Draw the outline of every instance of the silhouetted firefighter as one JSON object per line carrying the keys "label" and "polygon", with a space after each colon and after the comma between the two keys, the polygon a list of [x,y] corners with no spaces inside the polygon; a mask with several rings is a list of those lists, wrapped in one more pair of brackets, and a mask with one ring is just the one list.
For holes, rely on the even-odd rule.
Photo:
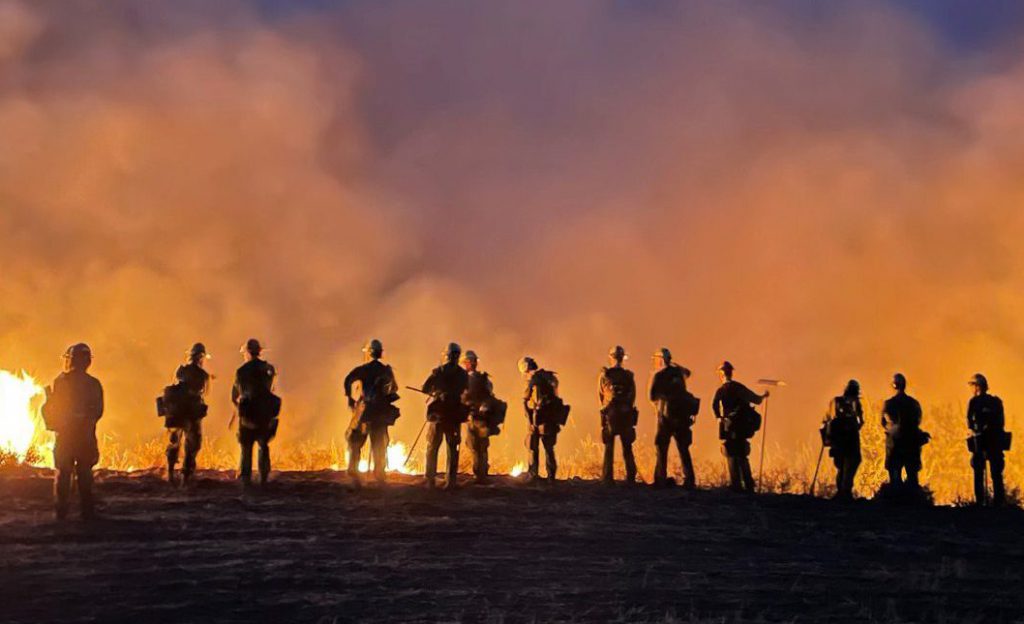
{"label": "silhouetted firefighter", "polygon": [[976,504],[983,505],[987,502],[986,463],[991,472],[992,488],[992,504],[999,507],[1005,503],[1005,489],[1003,479],[1003,471],[1005,465],[1004,452],[1009,450],[1011,445],[1011,436],[1005,429],[1005,418],[1003,404],[1000,398],[988,393],[989,388],[987,380],[984,375],[978,373],[973,376],[969,382],[975,392],[969,403],[967,414],[967,424],[972,433],[968,440],[968,447],[971,453],[971,464],[974,474],[974,488]]}
{"label": "silhouetted firefighter", "polygon": [[196,457],[202,445],[202,434],[201,423],[207,414],[207,406],[204,399],[209,387],[210,375],[203,367],[207,354],[205,346],[201,343],[196,343],[188,353],[188,362],[176,368],[175,383],[165,388],[162,396],[158,398],[158,415],[165,418],[165,426],[170,432],[168,445],[166,450],[168,482],[176,484],[175,468],[183,445],[184,457],[182,471],[183,482],[187,483],[194,473],[196,466]]}
{"label": "silhouetted firefighter", "polygon": [[241,350],[246,362],[237,370],[232,390],[232,401],[236,407],[239,424],[238,439],[241,448],[240,469],[240,479],[247,488],[252,483],[252,454],[254,444],[258,446],[258,465],[260,484],[266,485],[271,468],[269,443],[276,436],[282,400],[272,392],[277,372],[272,365],[261,358],[262,346],[256,339],[249,339]]}
{"label": "silhouetted firefighter", "polygon": [[850,380],[842,395],[836,397],[831,401],[828,415],[822,429],[822,439],[824,444],[830,447],[829,454],[833,459],[837,471],[836,478],[836,500],[852,500],[854,480],[861,461],[860,431],[864,422],[863,409],[860,397],[860,384],[855,380]]}
{"label": "silhouetted firefighter", "polygon": [[442,441],[446,443],[447,458],[446,481],[446,489],[454,489],[456,485],[461,439],[461,425],[467,420],[469,411],[462,398],[468,386],[468,373],[458,364],[462,349],[457,343],[450,343],[443,354],[443,364],[435,368],[422,386],[422,392],[432,397],[427,407],[427,442],[425,475],[427,488],[434,488],[437,470],[438,454]]}
{"label": "silhouetted firefighter", "polygon": [[80,343],[68,348],[64,355],[64,370],[47,390],[47,397],[42,413],[47,429],[56,433],[54,450],[55,478],[54,488],[56,517],[59,521],[65,519],[68,512],[72,478],[77,478],[82,518],[88,520],[95,516],[92,468],[100,461],[95,426],[104,413],[104,398],[102,386],[98,380],[86,372],[92,363],[92,352],[88,345]]}
{"label": "silhouetted firefighter", "polygon": [[690,370],[673,362],[671,353],[668,348],[661,348],[652,355],[654,370],[650,381],[649,398],[657,410],[657,430],[655,438],[657,456],[653,482],[657,486],[670,484],[667,474],[668,457],[670,445],[674,441],[681,460],[683,475],[683,486],[689,489],[696,488],[695,475],[690,449],[692,442],[692,428],[699,410],[700,401],[687,390],[687,380],[691,374]]}
{"label": "silhouetted firefighter", "polygon": [[930,437],[920,429],[922,418],[922,411],[920,403],[906,393],[907,381],[903,374],[895,373],[891,384],[896,393],[884,403],[881,421],[886,434],[886,452],[885,465],[888,472],[890,485],[897,487],[904,485],[914,490],[920,487],[918,475],[921,469],[921,450]]}
{"label": "silhouetted firefighter", "polygon": [[473,457],[473,473],[477,483],[485,483],[488,477],[490,437],[500,433],[500,427],[504,424],[508,404],[496,398],[493,392],[493,386],[488,373],[478,370],[479,363],[477,353],[468,349],[459,361],[468,374],[467,385],[461,400],[467,407],[469,414],[466,429],[468,445]]}
{"label": "silhouetted firefighter", "polygon": [[636,438],[635,428],[638,420],[638,411],[636,407],[636,385],[633,372],[624,368],[623,363],[627,356],[623,347],[615,346],[608,352],[609,366],[602,368],[598,382],[601,423],[601,436],[604,447],[604,455],[602,473],[602,481],[606,483],[614,483],[614,443],[617,436],[620,441],[625,469],[626,484],[633,484],[636,480],[637,467],[633,451],[633,444]]}
{"label": "silhouetted firefighter", "polygon": [[526,383],[523,400],[524,408],[529,424],[528,446],[530,453],[528,473],[530,479],[538,479],[539,473],[540,446],[543,446],[545,452],[547,479],[553,483],[556,479],[557,467],[555,448],[558,434],[567,421],[570,407],[563,402],[558,393],[559,382],[556,373],[539,368],[535,360],[530,357],[523,357],[518,364],[518,368]]}
{"label": "silhouetted firefighter", "polygon": [[[375,479],[382,484],[386,482],[387,452],[389,441],[388,427],[392,426],[400,415],[400,410],[393,404],[399,399],[397,382],[391,366],[381,362],[383,346],[380,340],[372,339],[363,347],[364,363],[352,370],[344,379],[344,392],[352,415],[346,435],[349,455],[347,471],[355,486],[361,485],[358,467],[362,449],[368,438],[371,444],[371,455]],[[353,392],[357,386],[359,397],[354,397]]]}
{"label": "silhouetted firefighter", "polygon": [[719,420],[719,436],[723,443],[722,452],[727,458],[731,489],[738,491],[755,492],[755,485],[749,461],[751,447],[749,441],[761,427],[761,416],[751,405],[759,404],[770,395],[767,390],[760,396],[741,383],[733,380],[734,366],[726,360],[719,366],[718,370],[722,384],[717,390],[713,400],[713,412]]}

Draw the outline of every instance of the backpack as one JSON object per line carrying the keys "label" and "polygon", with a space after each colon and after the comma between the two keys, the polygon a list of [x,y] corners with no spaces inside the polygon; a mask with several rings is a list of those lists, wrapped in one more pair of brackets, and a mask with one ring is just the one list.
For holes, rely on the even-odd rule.
{"label": "backpack", "polygon": [[727,428],[733,439],[750,439],[759,431],[762,425],[762,416],[758,411],[748,404],[738,408],[727,416],[728,419]]}
{"label": "backpack", "polygon": [[618,368],[605,368],[604,372],[612,393],[613,401],[619,401],[627,399],[636,386],[632,383],[633,375],[624,369]]}
{"label": "backpack", "polygon": [[173,385],[165,387],[163,394],[157,398],[157,416],[165,418],[165,427],[169,429],[182,427],[191,421],[202,419],[207,415],[208,406],[203,402],[199,396],[189,390],[188,386],[183,381]]}

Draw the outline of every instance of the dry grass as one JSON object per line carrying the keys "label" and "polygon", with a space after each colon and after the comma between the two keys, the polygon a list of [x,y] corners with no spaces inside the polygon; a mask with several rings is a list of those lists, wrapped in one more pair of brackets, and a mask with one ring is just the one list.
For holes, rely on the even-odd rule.
{"label": "dry grass", "polygon": [[[922,479],[940,504],[960,504],[973,499],[971,472],[966,442],[967,432],[961,411],[951,406],[926,408],[923,427],[932,434],[932,441],[924,449]],[[778,445],[769,444],[766,453],[765,469],[762,486],[765,492],[799,494],[809,492],[819,449],[806,446],[787,452]],[[129,439],[107,434],[100,439],[102,468],[129,471],[162,467],[165,463],[166,434]],[[307,441],[273,446],[274,467],[281,470],[311,471],[328,469],[341,470],[348,464],[343,439],[324,442]],[[867,405],[866,424],[862,432],[863,461],[855,483],[856,494],[870,498],[887,479],[884,463],[884,435],[880,425],[880,405]],[[560,478],[599,479],[604,447],[598,439],[588,436],[572,447],[560,446]],[[236,469],[238,452],[233,435],[206,437],[199,459],[201,467],[224,470]],[[721,487],[728,481],[724,459],[703,459],[695,457],[698,482],[702,487]],[[640,439],[634,447],[640,478],[650,483],[655,463],[655,451],[651,439]],[[527,459],[524,449],[511,454],[492,452],[491,471],[498,474],[508,474],[516,464],[523,464]],[[1011,500],[1021,500],[1021,491],[1013,486],[1024,483],[1024,467],[1009,454],[1005,475]],[[834,468],[827,452],[822,459],[816,490],[816,495],[829,496],[834,490]],[[411,471],[423,473],[423,441],[407,465]],[[672,448],[669,462],[670,474],[682,475],[678,459]],[[751,461],[757,478],[759,438],[754,438]],[[471,454],[464,452],[460,459],[460,472],[470,472]],[[17,458],[8,453],[0,453],[0,468],[17,463]],[[25,462],[33,464],[52,463],[37,451]],[[625,477],[620,454],[616,448],[616,470],[618,479]]]}

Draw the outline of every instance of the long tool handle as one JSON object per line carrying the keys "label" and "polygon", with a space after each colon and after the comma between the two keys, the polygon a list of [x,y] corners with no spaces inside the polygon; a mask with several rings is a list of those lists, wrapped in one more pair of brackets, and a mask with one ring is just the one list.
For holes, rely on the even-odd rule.
{"label": "long tool handle", "polygon": [[760,462],[757,489],[759,493],[762,491],[762,481],[764,464],[765,442],[767,434],[769,398],[766,397],[764,403],[765,403],[763,421],[760,457]]}

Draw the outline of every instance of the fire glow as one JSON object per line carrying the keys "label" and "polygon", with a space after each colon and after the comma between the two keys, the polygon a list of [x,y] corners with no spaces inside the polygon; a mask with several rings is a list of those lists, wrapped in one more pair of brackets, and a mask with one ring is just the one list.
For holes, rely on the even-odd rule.
{"label": "fire glow", "polygon": [[23,371],[19,375],[0,369],[0,451],[14,454],[19,462],[30,458],[30,451],[37,450],[36,456],[43,456],[44,448],[35,449],[34,443],[41,434],[43,429],[38,411],[39,403],[38,399],[43,395],[44,389],[30,376]]}
{"label": "fire glow", "polygon": [[[414,474],[413,470],[406,465],[406,461],[409,450],[407,446],[400,441],[389,444],[386,455],[387,472],[394,472],[402,474]],[[364,457],[359,459],[358,470],[361,473],[367,473],[371,471],[371,463],[368,458]],[[345,469],[339,465],[333,465],[331,469],[340,470]]]}

